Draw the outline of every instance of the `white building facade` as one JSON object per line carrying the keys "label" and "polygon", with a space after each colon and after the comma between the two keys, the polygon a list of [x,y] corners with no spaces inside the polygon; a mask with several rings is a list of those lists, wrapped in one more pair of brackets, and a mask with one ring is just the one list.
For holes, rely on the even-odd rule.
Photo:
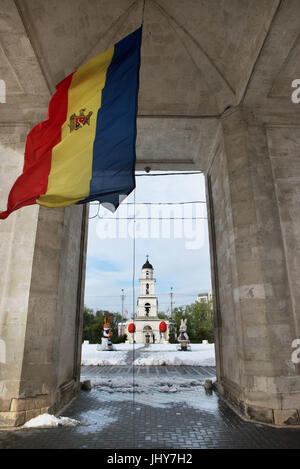
{"label": "white building facade", "polygon": [[202,303],[207,303],[212,302],[212,292],[210,289],[208,292],[204,293],[199,293],[196,301]]}
{"label": "white building facade", "polygon": [[[140,294],[137,301],[137,311],[135,320],[128,320],[126,331],[129,344],[130,343],[145,343],[143,344],[152,343],[169,343],[169,321],[160,319],[158,317],[158,301],[155,292],[155,284],[156,280],[153,276],[153,268],[148,259],[142,268],[142,275],[140,279]],[[134,322],[135,328],[135,332],[133,333],[128,332],[128,325]],[[160,323],[165,323],[166,328],[165,332],[160,332],[164,325]]]}

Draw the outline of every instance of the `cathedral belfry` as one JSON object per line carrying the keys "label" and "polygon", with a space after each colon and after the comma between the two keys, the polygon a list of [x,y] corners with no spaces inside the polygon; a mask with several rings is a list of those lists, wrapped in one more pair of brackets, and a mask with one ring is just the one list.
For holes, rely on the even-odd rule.
{"label": "cathedral belfry", "polygon": [[[155,294],[155,286],[156,280],[153,276],[154,269],[146,255],[147,259],[143,266],[141,271],[142,273],[140,280],[140,294],[137,301],[137,313],[134,322],[136,330],[134,334],[127,333],[129,343],[134,341],[137,343],[168,343],[169,333],[169,322],[158,318],[158,300]],[[128,320],[126,331],[128,329],[129,324],[133,322]],[[165,327],[166,325],[166,330],[162,331]]]}
{"label": "cathedral belfry", "polygon": [[150,263],[147,255],[147,261],[142,267],[142,277],[140,280],[140,294],[138,299],[137,308],[137,318],[145,319],[148,318],[153,318],[158,319],[158,301],[155,295],[155,284],[156,280],[153,276],[153,267]]}

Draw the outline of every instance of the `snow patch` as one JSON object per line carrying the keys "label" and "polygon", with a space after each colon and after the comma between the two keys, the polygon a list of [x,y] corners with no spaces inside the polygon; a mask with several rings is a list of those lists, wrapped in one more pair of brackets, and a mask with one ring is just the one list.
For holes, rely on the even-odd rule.
{"label": "snow patch", "polygon": [[50,427],[67,426],[74,427],[80,424],[80,422],[74,419],[73,419],[66,417],[56,417],[53,415],[46,413],[38,416],[30,420],[23,425],[23,428],[31,428],[46,427]]}
{"label": "snow patch", "polygon": [[[81,364],[87,366],[92,366],[90,365],[99,366],[114,365],[119,366],[128,365],[128,353],[133,350],[133,345],[129,344],[113,344],[114,351],[107,351],[97,350],[98,344],[82,344],[82,360]],[[135,350],[144,346],[143,344],[135,344],[134,346]]]}
{"label": "snow patch", "polygon": [[169,365],[182,366],[180,365],[199,366],[216,366],[214,344],[191,344],[191,351],[176,351],[177,344],[166,344],[165,349],[163,348],[163,344],[153,344],[134,361],[134,365],[146,366]]}
{"label": "snow patch", "polygon": [[[139,357],[134,360],[134,365],[141,366],[174,365],[179,366],[183,365],[200,366],[216,366],[214,344],[191,344],[191,351],[177,351],[178,344],[150,344],[147,348],[142,350]],[[82,344],[82,365],[88,366],[92,365],[96,366],[113,365],[121,366],[129,364],[128,357],[133,348],[133,344],[116,344],[113,351],[101,351],[97,350],[97,344]],[[145,346],[143,344],[135,344],[133,349],[137,350]]]}
{"label": "snow patch", "polygon": [[114,378],[106,379],[108,378],[97,378],[93,380],[93,387],[98,391],[106,392],[110,394],[116,393],[127,394],[133,394],[137,395],[139,394],[168,393],[166,394],[172,393],[193,390],[200,388],[203,388],[204,382],[204,378],[186,378],[177,376],[159,377],[150,376],[152,377],[142,376],[136,376],[134,381],[128,377],[123,377],[119,376]]}

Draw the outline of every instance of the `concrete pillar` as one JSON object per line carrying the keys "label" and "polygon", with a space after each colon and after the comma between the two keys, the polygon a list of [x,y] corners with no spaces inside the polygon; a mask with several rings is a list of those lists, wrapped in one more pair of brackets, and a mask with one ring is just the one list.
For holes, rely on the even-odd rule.
{"label": "concrete pillar", "polygon": [[247,122],[242,110],[237,109],[226,115],[221,121],[221,128],[207,175],[207,186],[214,295],[218,388],[222,397],[247,419],[277,425],[299,424],[300,394],[299,366],[292,361],[292,340],[299,337],[300,316],[299,312],[300,244],[299,215],[300,133],[292,126],[270,126],[257,122]]}
{"label": "concrete pillar", "polygon": [[[11,214],[8,219],[0,222],[0,255],[1,273],[0,296],[0,426],[20,425],[34,416],[47,411],[54,412],[69,402],[78,393],[80,385],[80,360],[83,298],[87,225],[86,210],[83,206],[74,206],[64,209],[49,209],[30,206]],[[8,192],[16,177],[22,170],[25,139],[29,129],[27,125],[0,125],[0,206],[2,210],[5,206]]]}

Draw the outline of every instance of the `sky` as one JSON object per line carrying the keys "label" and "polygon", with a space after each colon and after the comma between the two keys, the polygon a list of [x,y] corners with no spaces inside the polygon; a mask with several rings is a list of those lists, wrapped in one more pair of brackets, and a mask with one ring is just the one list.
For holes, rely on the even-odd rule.
{"label": "sky", "polygon": [[[85,305],[90,308],[108,310],[112,312],[121,312],[121,289],[125,289],[124,312],[130,318],[139,293],[139,279],[141,275],[141,269],[146,260],[147,254],[153,267],[156,280],[156,292],[160,311],[170,313],[170,288],[173,287],[173,307],[194,303],[198,293],[207,292],[211,287],[209,249],[204,178],[202,174],[163,175],[154,172],[147,176],[143,173],[137,173],[135,193],[131,193],[122,203],[114,214],[96,203],[90,206],[85,296]],[[195,202],[196,200],[202,203],[173,204],[177,202]],[[133,218],[134,206],[136,222],[123,218]],[[172,205],[160,205],[164,202]],[[133,297],[133,282],[135,286]]]}

